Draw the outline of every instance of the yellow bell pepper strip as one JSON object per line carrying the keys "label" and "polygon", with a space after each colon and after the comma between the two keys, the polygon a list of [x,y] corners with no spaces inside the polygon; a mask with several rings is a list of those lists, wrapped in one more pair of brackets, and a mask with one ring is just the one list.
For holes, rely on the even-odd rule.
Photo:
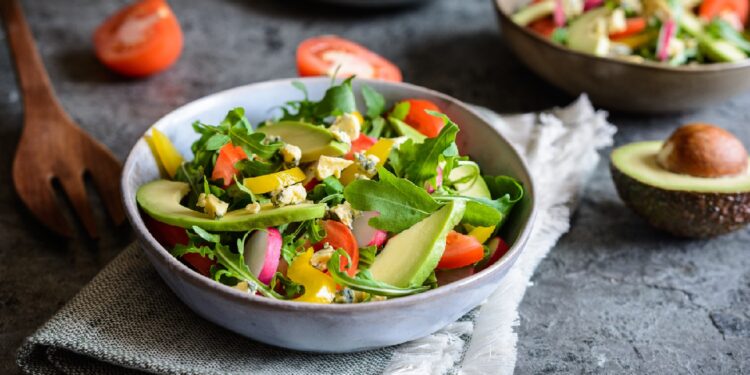
{"label": "yellow bell pepper strip", "polygon": [[481,243],[485,243],[493,233],[495,229],[495,225],[490,227],[475,227],[467,234],[476,239]]}
{"label": "yellow bell pepper strip", "polygon": [[255,194],[263,194],[292,185],[305,180],[306,175],[300,168],[296,167],[294,168],[285,170],[260,176],[247,178],[243,179],[243,185],[249,189]]}
{"label": "yellow bell pepper strip", "polygon": [[166,135],[160,131],[154,128],[151,132],[151,137],[146,136],[146,141],[155,153],[156,159],[164,170],[171,178],[175,176],[177,170],[182,164],[184,159]]}
{"label": "yellow bell pepper strip", "polygon": [[310,262],[313,254],[313,248],[308,248],[306,252],[299,254],[292,262],[287,271],[287,276],[293,281],[304,286],[304,294],[294,299],[294,301],[327,304],[332,302],[335,296],[336,288],[336,284],[333,278],[312,266]]}
{"label": "yellow bell pepper strip", "polygon": [[[379,160],[376,167],[382,167],[388,158],[395,143],[394,139],[384,138],[380,139],[365,152],[365,155],[375,155]],[[342,184],[346,185],[355,180],[355,175],[358,171],[359,166],[355,163],[342,171],[340,180]]]}

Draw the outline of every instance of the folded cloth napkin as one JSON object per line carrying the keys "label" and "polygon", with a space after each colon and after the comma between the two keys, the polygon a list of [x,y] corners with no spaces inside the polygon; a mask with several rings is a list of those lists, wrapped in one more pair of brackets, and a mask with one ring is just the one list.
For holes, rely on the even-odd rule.
{"label": "folded cloth napkin", "polygon": [[129,246],[104,269],[65,306],[33,335],[26,339],[18,353],[18,365],[29,374],[125,374],[145,372],[172,374],[435,374],[511,374],[515,367],[517,338],[513,328],[519,323],[517,310],[534,269],[569,226],[569,217],[585,181],[599,160],[597,150],[611,144],[615,129],[606,120],[606,113],[595,111],[585,95],[568,107],[539,114],[500,116],[486,109],[477,109],[500,132],[508,138],[525,158],[535,178],[539,205],[537,221],[527,248],[497,290],[484,304],[433,335],[401,345],[366,352],[345,354],[309,354],[271,347],[240,336],[207,322],[193,313],[169,290],[135,244]]}

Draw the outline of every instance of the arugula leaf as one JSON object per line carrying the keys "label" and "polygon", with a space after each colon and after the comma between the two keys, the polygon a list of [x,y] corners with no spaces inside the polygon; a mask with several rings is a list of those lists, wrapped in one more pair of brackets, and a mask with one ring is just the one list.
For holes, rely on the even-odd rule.
{"label": "arugula leaf", "polygon": [[370,128],[367,132],[368,136],[376,138],[380,138],[386,124],[386,120],[381,117],[378,117],[371,120]]}
{"label": "arugula leaf", "polygon": [[465,200],[467,205],[465,212],[461,222],[475,226],[484,226],[488,227],[497,225],[504,217],[501,211],[503,206],[497,202],[489,199],[463,196],[453,196],[448,195],[444,196],[434,196],[435,200],[442,203],[454,200]]}
{"label": "arugula leaf", "polygon": [[265,175],[279,171],[283,165],[282,160],[275,158],[270,161],[256,160],[245,159],[240,161],[235,164],[235,168],[242,172],[243,176],[250,177]]}
{"label": "arugula leaf", "polygon": [[362,85],[361,92],[367,109],[366,112],[366,116],[372,119],[378,118],[381,114],[385,112],[385,98],[379,93],[367,85]]}
{"label": "arugula leaf", "polygon": [[206,241],[210,243],[219,244],[221,243],[221,238],[219,234],[212,234],[197,226],[192,226],[193,231],[201,238]]}
{"label": "arugula leaf", "polygon": [[380,215],[369,220],[369,224],[375,228],[398,233],[410,227],[423,219],[439,208],[440,206],[424,189],[417,186],[408,180],[396,177],[385,168],[378,168],[379,181],[369,180],[359,180],[351,182],[344,190],[344,197],[355,209],[363,211],[378,211]]}
{"label": "arugula leaf", "polygon": [[354,77],[350,77],[337,86],[330,87],[326,92],[323,98],[315,107],[314,116],[321,118],[325,118],[331,116],[337,116],[346,113],[350,113],[356,111],[356,106],[355,97],[351,85],[351,81]]}
{"label": "arugula leaf", "polygon": [[496,207],[503,215],[500,225],[506,219],[514,205],[524,197],[524,189],[520,183],[514,178],[507,176],[484,176],[485,181],[495,202]]}
{"label": "arugula leaf", "polygon": [[398,151],[401,165],[403,166],[403,176],[420,186],[437,176],[437,168],[443,156],[454,156],[458,153],[455,144],[455,138],[459,130],[457,125],[448,119],[446,124],[437,136],[433,138],[426,138],[423,143],[407,142],[400,147]]}
{"label": "arugula leaf", "polygon": [[307,198],[317,203],[328,203],[330,207],[341,203],[344,198],[343,194],[344,188],[343,184],[338,179],[333,176],[329,176],[321,181],[318,185],[317,184],[309,194]]}
{"label": "arugula leaf", "polygon": [[364,270],[368,269],[373,262],[377,253],[377,246],[371,246],[363,247],[359,249],[359,257],[358,270]]}
{"label": "arugula leaf", "polygon": [[238,126],[242,128],[246,132],[249,134],[254,132],[251,125],[249,121],[246,117],[244,108],[240,107],[237,107],[230,110],[222,121],[219,126],[223,128],[231,129],[233,127]]}
{"label": "arugula leaf", "polygon": [[406,118],[410,110],[410,103],[406,101],[402,101],[395,104],[390,114],[390,116],[402,121]]}
{"label": "arugula leaf", "polygon": [[284,292],[286,299],[292,299],[298,297],[304,293],[304,286],[291,280],[280,272],[276,272],[268,286],[273,290],[275,290],[277,285],[281,285],[281,287]]}
{"label": "arugula leaf", "polygon": [[336,283],[345,287],[355,290],[366,292],[374,295],[378,295],[390,297],[400,297],[418,293],[428,290],[430,288],[424,286],[409,288],[400,288],[374,279],[368,270],[360,270],[355,277],[349,276],[345,271],[340,271],[340,258],[344,256],[348,257],[348,254],[341,249],[336,249],[336,253],[328,260],[327,267],[329,272]]}

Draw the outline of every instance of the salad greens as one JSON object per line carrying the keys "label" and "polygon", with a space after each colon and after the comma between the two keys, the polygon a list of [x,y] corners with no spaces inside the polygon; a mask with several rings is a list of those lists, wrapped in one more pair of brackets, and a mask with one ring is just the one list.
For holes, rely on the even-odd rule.
{"label": "salad greens", "polygon": [[[480,269],[496,251],[500,230],[515,204],[523,197],[524,189],[513,177],[483,175],[478,165],[460,154],[455,140],[460,126],[441,113],[430,110],[416,116],[412,98],[389,105],[382,95],[367,85],[360,86],[365,110],[359,114],[351,78],[330,87],[319,101],[311,100],[304,84],[292,83],[302,93],[303,99],[283,104],[279,116],[253,126],[242,108],[232,108],[217,126],[196,121],[192,128],[200,137],[191,145],[193,159],[185,162],[179,154],[155,153],[158,162],[180,160],[176,173],[139,188],[137,197],[151,232],[176,257],[201,274],[242,291],[275,299],[317,303],[354,303],[402,297],[442,286],[441,273],[458,268]],[[420,133],[425,118],[438,127],[431,137]],[[179,206],[158,203],[182,197]],[[160,149],[176,149],[171,145],[154,145]]]}

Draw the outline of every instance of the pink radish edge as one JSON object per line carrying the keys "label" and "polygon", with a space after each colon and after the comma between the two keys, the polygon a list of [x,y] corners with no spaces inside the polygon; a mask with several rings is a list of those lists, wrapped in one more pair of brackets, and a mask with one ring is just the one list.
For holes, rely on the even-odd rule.
{"label": "pink radish edge", "polygon": [[425,188],[429,194],[433,193],[436,189],[441,187],[442,186],[443,178],[443,170],[441,167],[437,167],[436,183],[437,187],[433,188],[431,184],[429,182],[425,183]]}
{"label": "pink radish edge", "polygon": [[587,11],[598,7],[602,5],[604,1],[602,0],[585,0],[584,3],[584,11]]}
{"label": "pink radish edge", "polygon": [[374,217],[378,217],[379,213],[375,211],[366,211],[356,218],[354,220],[352,224],[352,232],[357,242],[357,246],[361,248],[369,246],[381,246],[385,241],[387,237],[387,233],[385,231],[374,228],[369,225],[369,220]]}
{"label": "pink radish edge", "polygon": [[668,51],[671,39],[672,39],[676,31],[676,23],[673,19],[669,19],[663,24],[661,32],[659,38],[657,49],[657,57],[660,61],[664,61],[668,59]]}
{"label": "pink radish edge", "polygon": [[264,230],[258,230],[252,233],[245,243],[244,256],[246,264],[252,273],[257,276],[259,280],[265,284],[269,283],[278,268],[282,243],[282,238],[279,231],[275,228],[268,228]]}
{"label": "pink radish edge", "polygon": [[553,16],[554,20],[555,23],[557,27],[564,27],[566,23],[566,16],[564,10],[563,4],[563,0],[555,0],[555,7]]}

